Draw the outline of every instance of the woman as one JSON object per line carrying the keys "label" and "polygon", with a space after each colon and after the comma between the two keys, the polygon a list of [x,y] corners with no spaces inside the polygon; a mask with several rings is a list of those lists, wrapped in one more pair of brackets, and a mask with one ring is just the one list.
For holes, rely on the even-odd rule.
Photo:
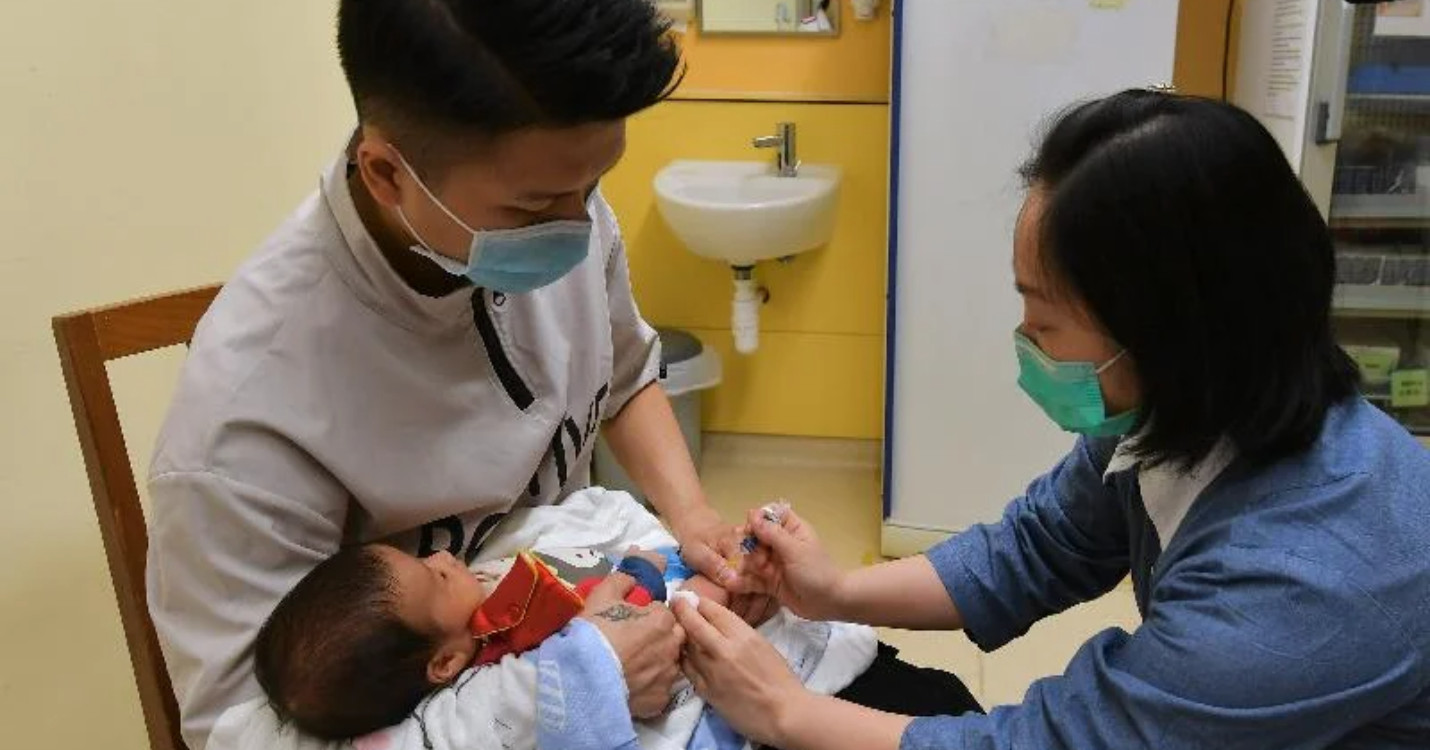
{"label": "woman", "polygon": [[772,558],[745,576],[803,616],[915,629],[963,629],[982,649],[997,649],[1043,618],[1106,593],[1130,572],[1144,622],[1134,633],[1108,629],[1083,646],[1062,676],[1033,684],[1022,704],[960,717],[912,719],[807,695],[770,648],[743,623],[710,603],[677,611],[688,637],[684,666],[696,686],[731,723],[754,739],[791,750],[911,748],[1377,748],[1430,746],[1430,452],[1357,395],[1358,371],[1332,339],[1330,316],[1335,256],[1326,226],[1270,135],[1248,114],[1223,103],[1134,90],[1078,107],[1058,120],[1024,171],[1029,188],[1014,240],[1014,270],[1025,313],[1014,339],[1022,387],[1060,426],[1082,435],[1070,455],[1011,504],[1001,522],[968,530],[922,556],[845,573],[831,565],[812,529],[794,516],[782,527],[750,518]]}

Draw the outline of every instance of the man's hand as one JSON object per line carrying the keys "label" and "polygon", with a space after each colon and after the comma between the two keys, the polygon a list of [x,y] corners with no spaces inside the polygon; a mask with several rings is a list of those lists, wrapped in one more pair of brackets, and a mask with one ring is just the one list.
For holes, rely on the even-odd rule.
{"label": "man's hand", "polygon": [[680,517],[669,519],[672,529],[680,544],[682,558],[692,569],[719,585],[728,589],[738,580],[738,572],[730,561],[738,559],[739,547],[742,536],[740,527],[726,522],[708,505],[695,510],[688,511]]}
{"label": "man's hand", "polygon": [[675,682],[680,675],[679,660],[685,637],[684,631],[667,608],[663,606],[635,607],[624,602],[625,597],[636,585],[635,579],[620,573],[613,573],[590,593],[581,616],[595,625],[612,647],[620,661],[628,690],[631,713],[636,718],[652,718],[661,714],[670,702]]}
{"label": "man's hand", "polygon": [[769,619],[778,609],[778,602],[765,592],[742,588],[740,572],[734,565],[744,560],[745,554],[740,546],[747,533],[747,527],[728,524],[707,506],[700,511],[687,514],[677,522],[671,522],[681,546],[681,554],[687,565],[731,594],[728,601],[721,601],[749,624],[757,626]]}

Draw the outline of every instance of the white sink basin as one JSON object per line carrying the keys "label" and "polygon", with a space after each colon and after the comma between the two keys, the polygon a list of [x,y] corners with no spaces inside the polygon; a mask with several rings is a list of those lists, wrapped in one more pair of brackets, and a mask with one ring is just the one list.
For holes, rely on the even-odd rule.
{"label": "white sink basin", "polygon": [[749,161],[674,161],[657,174],[654,183],[659,211],[673,230],[694,254],[740,267],[797,254],[826,245],[833,234],[841,172],[833,166],[803,165],[796,177],[779,177],[770,163]]}

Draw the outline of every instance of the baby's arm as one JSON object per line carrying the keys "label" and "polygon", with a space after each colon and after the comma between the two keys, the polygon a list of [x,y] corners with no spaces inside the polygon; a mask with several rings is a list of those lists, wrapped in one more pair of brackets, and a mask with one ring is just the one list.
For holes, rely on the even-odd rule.
{"label": "baby's arm", "polygon": [[626,553],[628,557],[638,557],[647,561],[654,565],[662,574],[666,572],[668,565],[668,561],[665,555],[655,550],[643,550],[632,546]]}
{"label": "baby's arm", "polygon": [[702,575],[698,575],[684,582],[681,589],[693,592],[702,599],[706,599],[716,602],[723,607],[729,605],[730,595],[724,588]]}
{"label": "baby's arm", "polygon": [[[692,592],[702,599],[709,599],[723,606],[728,606],[730,599],[730,594],[721,586],[704,576],[697,574],[685,580],[680,585],[680,589]],[[667,572],[671,554],[678,555],[678,551],[670,550],[668,555],[665,551],[653,550],[643,550],[632,547],[626,554],[631,557],[639,557],[653,564],[663,573]]]}

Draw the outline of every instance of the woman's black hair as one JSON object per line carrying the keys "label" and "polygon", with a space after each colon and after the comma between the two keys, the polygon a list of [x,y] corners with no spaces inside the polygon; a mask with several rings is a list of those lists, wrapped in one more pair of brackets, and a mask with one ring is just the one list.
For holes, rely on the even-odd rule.
{"label": "woman's black hair", "polygon": [[1249,113],[1220,101],[1135,89],[1077,106],[1059,116],[1022,172],[1031,189],[1045,191],[1040,230],[1040,260],[1046,282],[1084,304],[1108,335],[1131,353],[1142,388],[1141,459],[1195,465],[1226,437],[1243,458],[1262,465],[1303,451],[1317,439],[1329,408],[1357,392],[1359,370],[1333,339],[1331,317],[1336,258],[1327,225],[1270,133]]}
{"label": "woman's black hair", "polygon": [[347,547],[318,565],[282,599],[255,639],[255,676],[280,719],[315,737],[338,741],[365,735],[403,721],[435,687],[428,680],[427,666],[437,647],[433,639],[405,623],[396,612],[396,587],[389,568],[376,546]]}
{"label": "woman's black hair", "polygon": [[681,56],[666,19],[649,0],[343,0],[339,3],[337,44],[342,64],[361,121],[381,126],[419,164],[433,161],[454,142],[467,145],[529,127],[562,127],[621,120],[668,97],[680,78]]}

